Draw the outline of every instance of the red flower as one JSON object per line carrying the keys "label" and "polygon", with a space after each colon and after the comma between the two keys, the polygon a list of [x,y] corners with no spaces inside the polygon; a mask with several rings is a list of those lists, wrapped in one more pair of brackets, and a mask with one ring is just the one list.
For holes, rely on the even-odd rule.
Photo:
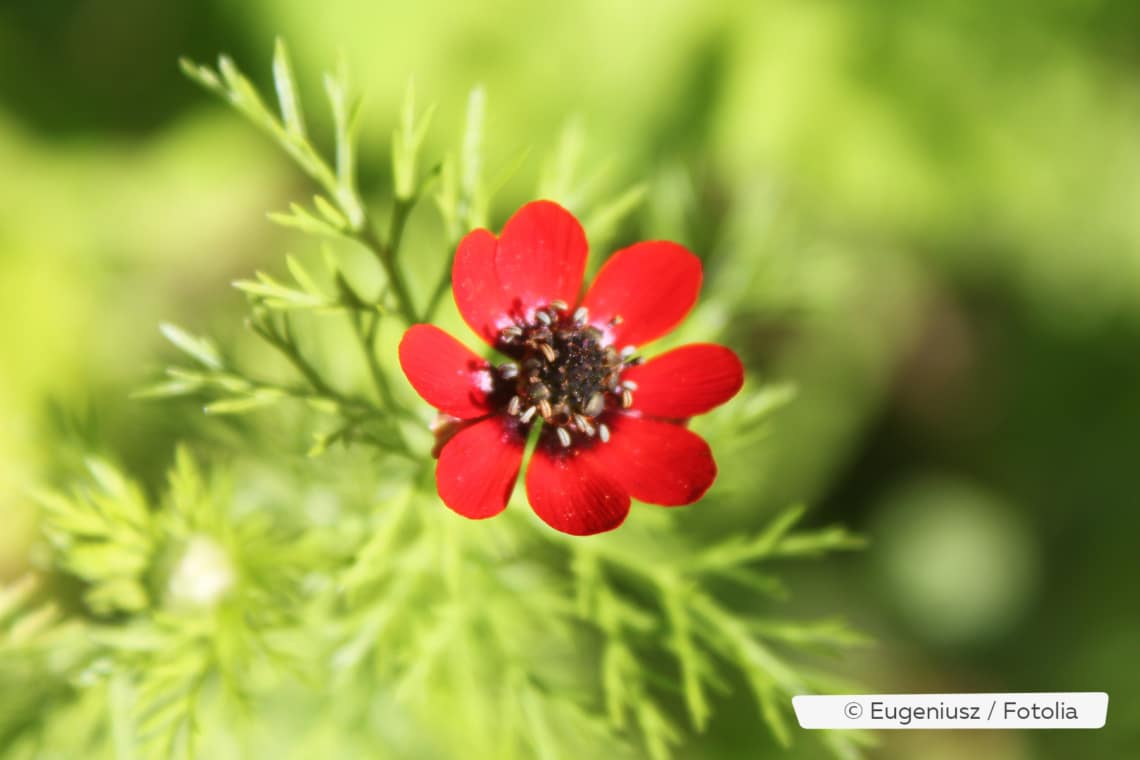
{"label": "red flower", "polygon": [[696,301],[703,273],[699,259],[679,244],[644,241],[617,252],[604,264],[584,298],[579,299],[588,249],[584,232],[572,214],[551,201],[536,201],[523,206],[507,223],[498,238],[483,228],[469,233],[458,246],[451,277],[458,309],[470,328],[511,360],[495,368],[435,325],[419,324],[407,329],[399,348],[400,365],[417,393],[442,413],[456,419],[457,431],[443,443],[435,475],[440,498],[453,510],[473,520],[494,516],[504,509],[520,469],[529,428],[540,421],[544,423],[526,475],[527,499],[540,518],[557,530],[578,536],[616,529],[629,513],[631,498],[670,507],[698,501],[715,479],[716,467],[707,443],[684,426],[687,418],[708,411],[733,397],[743,384],[743,368],[737,356],[725,347],[709,344],[687,344],[643,363],[635,349],[666,334],[685,317]]}

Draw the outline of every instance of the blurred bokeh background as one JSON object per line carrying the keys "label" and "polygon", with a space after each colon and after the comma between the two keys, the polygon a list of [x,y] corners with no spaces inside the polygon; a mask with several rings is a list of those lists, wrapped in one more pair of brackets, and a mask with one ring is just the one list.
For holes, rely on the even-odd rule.
{"label": "blurred bokeh background", "polygon": [[[1108,726],[1099,732],[888,732],[872,755],[881,758],[1140,758],[1140,550],[1140,212],[1140,4],[1113,0],[852,2],[694,2],[450,3],[84,0],[5,0],[0,15],[0,580],[19,574],[36,531],[22,491],[94,448],[155,482],[189,420],[127,398],[167,356],[155,325],[168,319],[223,336],[238,329],[242,300],[227,283],[280,256],[287,237],[264,217],[307,185],[268,141],[184,79],[175,64],[180,55],[208,61],[224,50],[265,84],[275,35],[288,40],[302,86],[317,93],[320,73],[343,53],[366,96],[362,144],[365,190],[387,171],[387,142],[408,77],[439,110],[427,153],[453,142],[471,85],[484,83],[488,94],[487,163],[503,167],[528,150],[492,210],[496,225],[529,193],[541,162],[568,121],[581,125],[587,161],[607,162],[616,181],[647,183],[649,195],[626,229],[680,240],[708,257],[729,250],[754,262],[731,313],[730,339],[759,377],[796,384],[797,400],[776,418],[769,447],[756,453],[756,524],[792,500],[807,500],[816,523],[841,522],[870,538],[868,551],[792,570],[798,611],[846,616],[878,641],[843,660],[841,669],[880,692],[1106,690],[1111,696]],[[739,757],[769,742],[750,708],[727,706],[693,756]],[[787,756],[811,755],[802,741]]]}

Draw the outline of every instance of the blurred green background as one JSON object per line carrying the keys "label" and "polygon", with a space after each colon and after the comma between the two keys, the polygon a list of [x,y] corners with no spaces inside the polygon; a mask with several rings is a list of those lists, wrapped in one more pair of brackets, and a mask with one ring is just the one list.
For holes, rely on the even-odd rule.
{"label": "blurred green background", "polygon": [[[729,2],[419,3],[93,0],[6,0],[0,14],[0,580],[19,574],[36,531],[23,487],[59,472],[95,448],[154,483],[192,420],[127,398],[167,356],[155,326],[165,319],[223,336],[236,332],[243,300],[227,283],[277,259],[289,239],[263,216],[307,186],[268,141],[180,76],[178,56],[210,61],[223,50],[265,84],[275,35],[288,40],[302,85],[316,93],[319,75],[342,51],[366,97],[362,143],[365,190],[387,171],[387,143],[407,79],[440,108],[426,153],[451,145],[471,85],[488,88],[487,163],[503,168],[528,149],[519,178],[532,177],[569,119],[582,125],[588,161],[609,162],[619,180],[648,182],[649,195],[624,234],[675,238],[707,256],[743,251],[756,267],[740,280],[727,334],[758,377],[795,383],[799,396],[776,418],[769,447],[756,453],[756,525],[790,500],[807,499],[818,523],[840,521],[871,538],[868,551],[792,570],[798,611],[845,615],[879,642],[844,659],[842,670],[882,692],[1106,690],[1110,695],[1109,726],[1098,732],[885,732],[875,758],[1140,758],[1140,569],[1137,455],[1140,450],[1140,52],[1140,4],[1107,0],[1013,0],[1000,4],[944,2]],[[694,756],[738,757],[769,741],[750,707],[723,709]],[[496,226],[528,195],[533,182],[510,179],[492,211]]]}

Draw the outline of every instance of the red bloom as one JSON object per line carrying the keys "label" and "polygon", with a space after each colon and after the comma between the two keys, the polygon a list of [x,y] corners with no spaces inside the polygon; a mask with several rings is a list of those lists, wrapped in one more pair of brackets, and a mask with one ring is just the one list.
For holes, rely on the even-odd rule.
{"label": "red bloom", "polygon": [[644,241],[615,253],[603,266],[583,299],[579,299],[587,253],[585,234],[575,217],[554,202],[538,201],[523,206],[506,224],[499,238],[483,228],[469,233],[458,246],[451,277],[458,309],[470,328],[511,360],[495,368],[438,327],[421,323],[408,329],[399,346],[400,365],[418,394],[444,414],[457,419],[458,430],[443,444],[435,474],[440,498],[453,510],[474,520],[494,516],[504,509],[519,472],[530,426],[542,420],[543,427],[526,475],[527,499],[540,518],[559,531],[578,536],[616,529],[628,514],[631,498],[670,507],[698,501],[715,479],[716,467],[707,443],[684,426],[686,419],[716,407],[734,396],[743,383],[743,367],[732,350],[713,344],[687,344],[643,363],[635,349],[666,334],[683,319],[696,301],[703,273],[699,259],[677,243]]}

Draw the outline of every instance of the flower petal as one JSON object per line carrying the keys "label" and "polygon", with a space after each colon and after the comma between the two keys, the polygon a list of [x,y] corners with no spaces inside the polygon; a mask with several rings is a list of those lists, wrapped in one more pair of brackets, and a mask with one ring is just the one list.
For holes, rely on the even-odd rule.
{"label": "flower petal", "polygon": [[685,418],[704,413],[732,398],[742,387],[744,377],[743,366],[736,354],[728,348],[713,344],[689,344],[657,356],[641,365],[631,367],[623,373],[622,379],[635,382],[638,388],[633,394],[633,408],[651,416],[673,418]]}
{"label": "flower petal", "polygon": [[508,221],[502,231],[495,260],[500,286],[508,296],[515,313],[526,314],[531,309],[545,305],[554,300],[564,300],[569,306],[577,302],[582,284],[587,255],[587,241],[580,223],[569,211],[552,201],[534,201],[523,206]]}
{"label": "flower petal", "polygon": [[405,332],[398,349],[400,364],[411,385],[424,400],[442,412],[461,419],[469,419],[483,416],[489,413],[488,394],[491,389],[491,377],[488,363],[447,333],[433,325],[421,324],[412,326]]}
{"label": "flower petal", "polygon": [[494,264],[498,242],[492,233],[484,229],[476,229],[466,235],[457,248],[452,271],[452,288],[457,307],[465,322],[478,334],[491,345],[495,344],[499,329],[510,322],[508,315],[511,300],[502,292]]}
{"label": "flower petal", "polygon": [[607,466],[634,498],[644,502],[667,506],[689,505],[701,498],[715,480],[717,469],[708,445],[701,437],[680,425],[623,414],[615,414],[607,422],[610,428],[610,441],[600,447]]}
{"label": "flower petal", "polygon": [[[685,317],[696,301],[702,280],[702,267],[699,259],[682,246],[671,242],[655,241],[638,243],[615,253],[600,269],[583,302],[590,312],[590,321],[607,333],[617,348],[643,345],[669,332]],[[615,317],[621,317],[621,324],[611,326],[607,323]]]}
{"label": "flower petal", "polygon": [[526,477],[527,495],[532,508],[541,519],[556,530],[573,535],[590,535],[611,530],[617,527],[625,520],[630,508],[630,498],[628,493],[608,470],[600,465],[598,453],[602,446],[564,451],[543,441],[536,449],[529,464]]}
{"label": "flower petal", "polygon": [[507,221],[498,239],[486,230],[478,229],[465,236],[457,249],[452,274],[452,284],[457,306],[466,323],[489,343],[495,346],[499,330],[512,322],[512,318],[529,319],[533,309],[559,299],[573,305],[578,299],[586,263],[587,243],[581,225],[569,211],[551,201],[534,201],[523,206]]}
{"label": "flower petal", "polygon": [[455,512],[472,519],[483,519],[499,514],[505,507],[519,472],[526,440],[512,421],[499,416],[493,416],[470,424],[455,435],[445,444],[439,458],[436,470],[437,490],[444,503]]}

